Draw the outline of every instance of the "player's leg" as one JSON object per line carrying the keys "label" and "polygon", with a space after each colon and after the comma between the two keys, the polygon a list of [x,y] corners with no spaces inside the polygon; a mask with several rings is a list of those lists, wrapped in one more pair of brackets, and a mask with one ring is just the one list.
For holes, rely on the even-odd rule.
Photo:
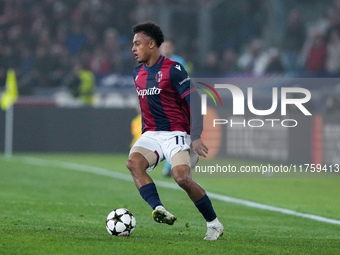
{"label": "player's leg", "polygon": [[[195,202],[196,201],[200,200],[205,194],[206,196],[205,190],[196,182],[192,179],[190,168],[185,162],[177,164],[176,163],[172,164],[172,174],[174,179],[179,186],[186,191],[191,200]],[[176,157],[187,157],[188,152],[186,151],[181,151],[174,155],[172,159],[172,163],[174,162]]]}
{"label": "player's leg", "polygon": [[[146,170],[149,166],[150,162],[150,160],[153,161],[153,158],[156,158],[156,155],[152,156],[153,152],[148,150],[141,147],[133,147],[130,152],[128,160],[126,164],[127,168],[129,169],[134,181],[136,186],[138,190],[143,186],[153,182],[153,181],[149,175],[147,174]],[[148,156],[144,156],[143,153],[147,155],[149,155]],[[148,160],[146,157],[150,158]]]}
{"label": "player's leg", "polygon": [[152,214],[153,217],[156,222],[165,223],[172,225],[176,219],[176,217],[166,211],[160,199],[155,185],[153,181],[146,171],[148,168],[156,164],[158,160],[158,156],[152,151],[142,147],[135,146],[131,149],[128,160],[126,165],[130,172],[134,180],[136,186],[140,193],[142,197],[154,210]]}
{"label": "player's leg", "polygon": [[174,179],[180,187],[184,189],[187,193],[197,208],[206,220],[208,229],[204,240],[217,240],[223,233],[223,225],[220,223],[214,210],[211,202],[204,189],[197,182],[192,179],[190,165],[190,156],[188,151],[180,151],[173,156],[171,160],[172,164],[172,174]]}
{"label": "player's leg", "polygon": [[146,171],[149,166],[157,163],[157,155],[152,151],[139,146],[135,146],[131,149],[128,160],[126,164],[127,168],[129,169],[134,181],[136,186],[140,193],[143,199],[154,209],[158,206],[162,204],[159,197],[156,187],[153,181]]}

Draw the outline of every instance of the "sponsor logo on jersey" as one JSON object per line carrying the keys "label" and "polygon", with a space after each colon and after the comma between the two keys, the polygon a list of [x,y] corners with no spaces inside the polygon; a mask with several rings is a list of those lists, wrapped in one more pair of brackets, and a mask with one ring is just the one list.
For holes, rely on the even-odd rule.
{"label": "sponsor logo on jersey", "polygon": [[179,82],[179,85],[181,85],[187,81],[190,81],[190,77],[189,76],[183,80]]}
{"label": "sponsor logo on jersey", "polygon": [[136,91],[139,97],[140,95],[143,99],[145,97],[143,96],[148,96],[159,95],[162,90],[163,89],[157,88],[155,85],[153,88],[143,89],[141,90],[137,87]]}
{"label": "sponsor logo on jersey", "polygon": [[181,68],[179,64],[176,64],[175,67],[177,69],[180,71],[181,71]]}

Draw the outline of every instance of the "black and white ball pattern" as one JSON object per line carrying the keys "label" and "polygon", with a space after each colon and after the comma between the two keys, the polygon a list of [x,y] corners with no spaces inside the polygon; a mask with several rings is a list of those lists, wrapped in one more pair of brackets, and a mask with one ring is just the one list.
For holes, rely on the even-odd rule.
{"label": "black and white ball pattern", "polygon": [[136,226],[136,220],[133,214],[128,210],[124,208],[118,208],[108,214],[106,222],[106,228],[108,232],[112,235],[117,236],[130,236],[133,232]]}

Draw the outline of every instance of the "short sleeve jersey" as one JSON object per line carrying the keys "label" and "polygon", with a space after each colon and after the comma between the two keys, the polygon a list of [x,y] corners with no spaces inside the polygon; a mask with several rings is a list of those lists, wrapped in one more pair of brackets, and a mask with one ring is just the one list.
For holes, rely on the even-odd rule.
{"label": "short sleeve jersey", "polygon": [[151,131],[184,131],[190,134],[190,106],[184,98],[190,94],[190,79],[186,71],[181,64],[165,57],[161,54],[156,63],[152,67],[147,67],[144,63],[135,68],[134,73],[134,78],[141,109],[142,117],[142,132]]}

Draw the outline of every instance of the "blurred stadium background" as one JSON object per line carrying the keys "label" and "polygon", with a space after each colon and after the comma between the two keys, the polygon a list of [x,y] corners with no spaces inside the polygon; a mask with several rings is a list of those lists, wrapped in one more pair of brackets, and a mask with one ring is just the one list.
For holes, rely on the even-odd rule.
{"label": "blurred stadium background", "polygon": [[[337,163],[340,155],[340,124],[337,116],[340,105],[340,83],[337,79],[340,73],[340,0],[244,0],[238,1],[224,0],[73,0],[0,0],[0,93],[5,90],[6,73],[9,68],[15,69],[20,96],[14,107],[14,133],[13,152],[128,152],[131,140],[130,123],[136,114],[137,98],[131,73],[136,63],[131,53],[132,37],[131,27],[136,23],[151,20],[157,22],[163,29],[166,37],[175,43],[175,53],[183,58],[187,69],[192,77],[236,77],[257,78],[261,77],[282,78],[306,78],[321,79],[311,87],[313,118],[301,121],[301,129],[286,133],[279,129],[263,130],[263,134],[234,130],[224,149],[229,156],[285,161],[298,154],[302,163]],[[4,150],[5,111],[0,111],[0,151]],[[263,93],[261,100],[271,99],[271,93]],[[272,83],[265,85],[265,91],[271,91],[271,87],[278,84]],[[223,139],[228,137],[228,132],[221,131]],[[278,148],[269,145],[280,144]],[[268,148],[261,151],[257,148]]]}

